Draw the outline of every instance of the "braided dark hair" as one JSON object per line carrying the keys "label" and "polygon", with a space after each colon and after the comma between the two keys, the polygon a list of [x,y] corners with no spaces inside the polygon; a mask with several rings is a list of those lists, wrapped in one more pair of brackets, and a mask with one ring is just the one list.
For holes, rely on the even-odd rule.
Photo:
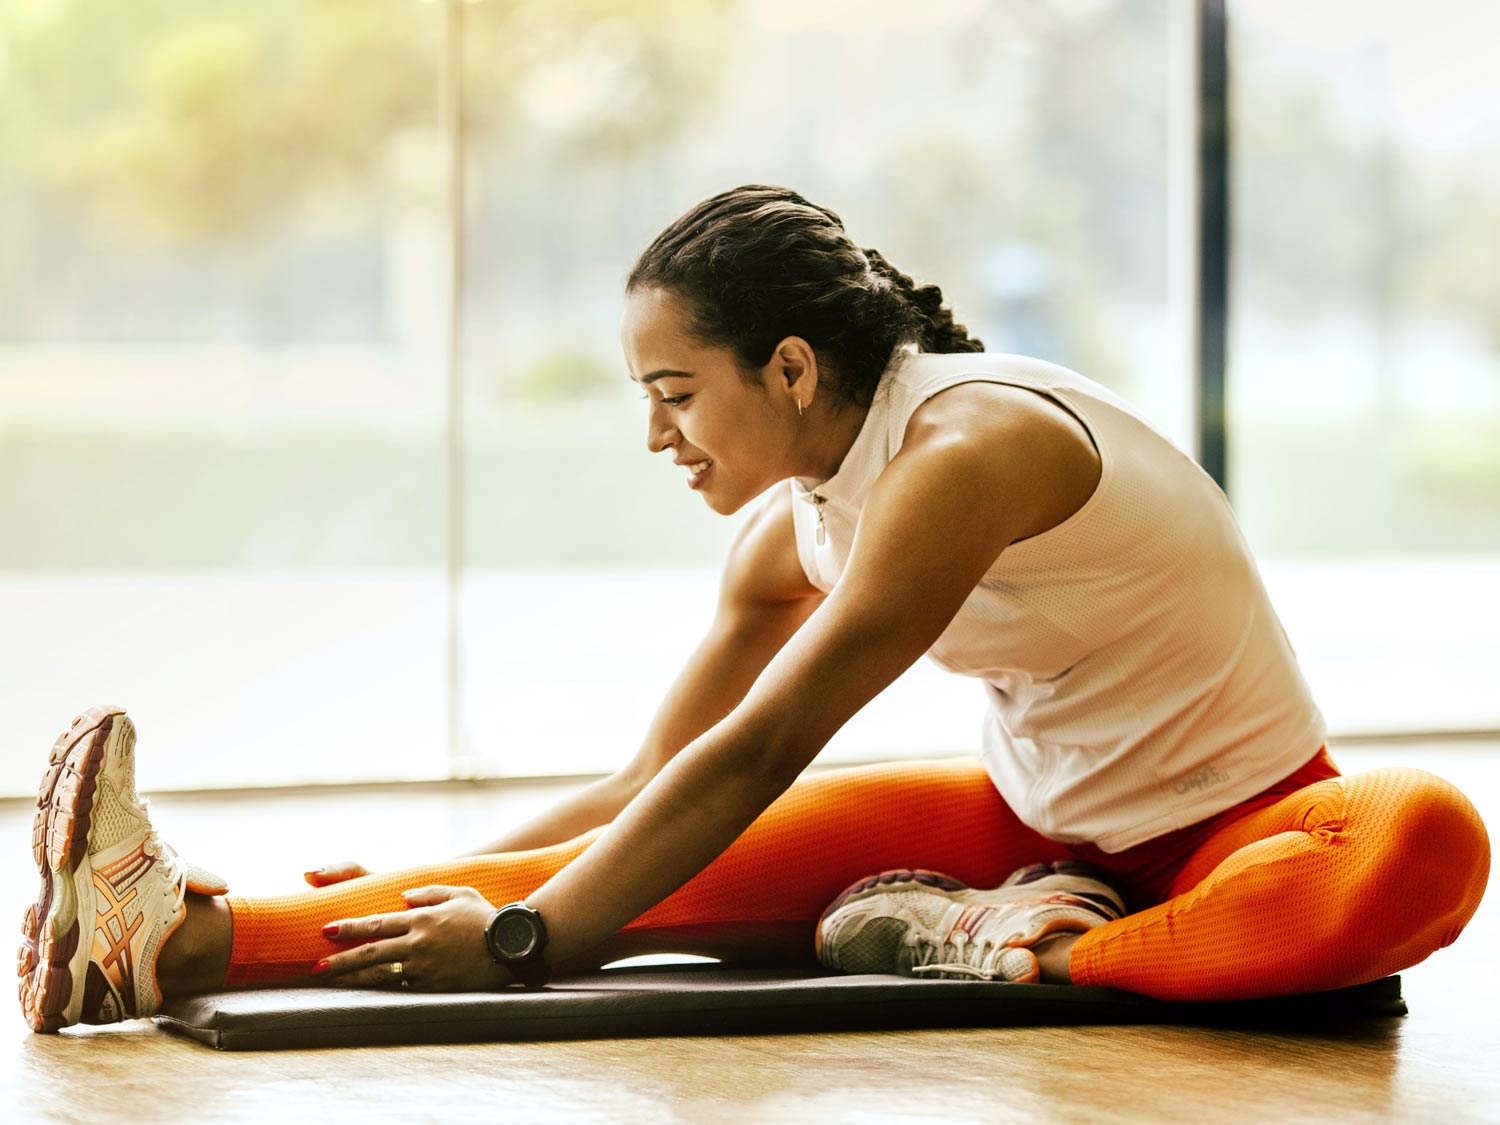
{"label": "braided dark hair", "polygon": [[953,318],[937,285],[918,285],[873,249],[860,249],[850,240],[838,215],[785,188],[746,184],[703,201],[668,226],[640,256],[627,278],[626,293],[648,286],[665,289],[687,302],[693,334],[704,343],[731,348],[749,384],[753,373],[769,363],[775,345],[788,336],[800,336],[814,349],[836,398],[868,408],[882,375],[899,346],[913,343],[926,352],[979,352],[984,345]]}

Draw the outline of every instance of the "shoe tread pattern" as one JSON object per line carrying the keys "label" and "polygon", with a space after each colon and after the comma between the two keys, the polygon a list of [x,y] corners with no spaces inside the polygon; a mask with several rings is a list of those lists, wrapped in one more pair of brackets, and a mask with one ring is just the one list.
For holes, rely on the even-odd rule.
{"label": "shoe tread pattern", "polygon": [[23,941],[18,954],[18,991],[24,1017],[35,1032],[55,1032],[70,1022],[66,1016],[74,988],[70,966],[82,938],[81,923],[76,913],[61,934],[54,909],[59,881],[70,881],[88,849],[88,830],[98,776],[111,733],[124,714],[120,707],[96,706],[81,713],[54,744],[38,790],[37,812],[33,823],[33,852],[41,880],[38,901],[27,909],[22,928]]}

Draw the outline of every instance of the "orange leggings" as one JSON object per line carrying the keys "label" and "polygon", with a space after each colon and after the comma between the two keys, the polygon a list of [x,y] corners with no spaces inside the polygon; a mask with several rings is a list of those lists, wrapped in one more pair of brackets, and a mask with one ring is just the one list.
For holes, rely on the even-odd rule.
{"label": "orange leggings", "polygon": [[[1216,816],[1117,854],[1049,840],[1021,823],[997,793],[977,758],[892,763],[818,773],[799,780],[700,874],[621,931],[598,959],[664,949],[739,957],[754,951],[810,958],[814,925],[826,905],[851,882],[888,868],[927,868],[978,886],[993,886],[1026,863],[1081,858],[1112,871],[1133,913],[1087,932],[1072,949],[1069,968],[1076,984],[1109,985],[1168,1000],[1234,999],[1324,990],[1370,981],[1416,964],[1456,939],[1479,905],[1490,869],[1488,835],[1472,803],[1449,782],[1417,768],[1383,768],[1343,777],[1323,749],[1303,767],[1261,794]],[[311,966],[338,946],[320,934],[324,921],[404,909],[401,890],[430,884],[471,885],[497,905],[523,898],[588,846],[597,830],[569,842],[532,851],[446,861],[270,899],[232,896],[233,942],[227,987],[312,983]]]}

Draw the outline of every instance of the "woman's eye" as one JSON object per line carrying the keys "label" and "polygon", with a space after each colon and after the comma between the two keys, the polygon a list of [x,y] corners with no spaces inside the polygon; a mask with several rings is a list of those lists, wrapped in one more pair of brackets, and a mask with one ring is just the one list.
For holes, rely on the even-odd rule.
{"label": "woman's eye", "polygon": [[[692,395],[683,395],[681,396],[675,396],[669,397],[665,396],[660,400],[665,404],[674,407],[687,400]],[[649,399],[650,395],[643,395],[641,399]]]}

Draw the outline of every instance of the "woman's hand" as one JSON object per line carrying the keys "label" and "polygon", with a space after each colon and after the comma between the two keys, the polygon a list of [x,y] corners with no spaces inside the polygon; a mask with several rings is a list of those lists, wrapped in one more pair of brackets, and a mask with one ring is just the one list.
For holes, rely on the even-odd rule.
{"label": "woman's hand", "polygon": [[314,887],[323,887],[372,874],[359,863],[351,860],[347,860],[304,873],[304,880]]}
{"label": "woman's hand", "polygon": [[[329,984],[344,987],[402,987],[424,991],[471,991],[497,989],[513,982],[509,972],[491,958],[485,939],[485,929],[496,908],[471,887],[430,886],[402,892],[409,908],[403,911],[332,922],[324,927],[324,935],[337,942],[357,941],[364,944],[335,953],[318,965],[315,973]],[[402,965],[399,977],[392,966],[395,961]]]}

